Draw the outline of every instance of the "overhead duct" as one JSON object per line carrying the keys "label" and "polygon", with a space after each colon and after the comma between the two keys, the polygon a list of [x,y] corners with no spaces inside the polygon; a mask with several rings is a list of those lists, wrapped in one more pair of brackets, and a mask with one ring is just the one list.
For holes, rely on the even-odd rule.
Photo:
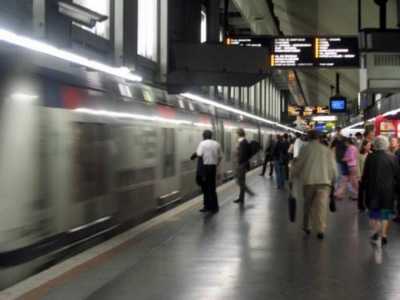
{"label": "overhead duct", "polygon": [[236,7],[241,13],[244,19],[248,22],[253,33],[259,35],[278,35],[279,33],[274,23],[273,16],[270,11],[265,1],[266,0],[232,0],[232,1]]}

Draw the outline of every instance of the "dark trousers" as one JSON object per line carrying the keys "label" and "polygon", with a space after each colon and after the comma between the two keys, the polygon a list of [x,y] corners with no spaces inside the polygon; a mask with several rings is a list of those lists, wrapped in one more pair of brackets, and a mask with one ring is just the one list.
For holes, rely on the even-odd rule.
{"label": "dark trousers", "polygon": [[365,200],[364,190],[361,184],[361,182],[359,182],[358,191],[358,196],[357,200],[358,204],[358,208],[360,211],[364,211],[365,209],[365,204],[364,200]]}
{"label": "dark trousers", "polygon": [[264,176],[266,171],[268,162],[270,163],[269,177],[270,176],[274,175],[273,174],[273,163],[269,155],[266,155],[263,165],[263,169],[262,170],[261,175]]}
{"label": "dark trousers", "polygon": [[283,164],[279,161],[274,161],[275,170],[276,178],[277,185],[278,189],[283,189],[285,184],[286,175],[285,174],[285,165]]}
{"label": "dark trousers", "polygon": [[204,208],[208,210],[215,211],[219,209],[218,199],[216,189],[216,165],[204,165],[204,182],[202,186],[203,194],[204,192]]}
{"label": "dark trousers", "polygon": [[250,190],[246,183],[246,181],[247,165],[242,165],[244,166],[239,166],[237,172],[237,184],[239,185],[240,191],[238,200],[241,202],[244,202],[245,197],[245,193],[247,193],[251,195],[254,195],[254,191]]}

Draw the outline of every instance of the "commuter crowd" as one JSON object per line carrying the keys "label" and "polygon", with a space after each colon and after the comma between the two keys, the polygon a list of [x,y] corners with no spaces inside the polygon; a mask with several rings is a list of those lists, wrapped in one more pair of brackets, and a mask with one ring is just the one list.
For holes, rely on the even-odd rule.
{"label": "commuter crowd", "polygon": [[[264,149],[265,158],[260,176],[264,177],[267,172],[270,178],[275,180],[277,189],[281,190],[288,189],[292,198],[299,204],[303,206],[302,228],[306,235],[315,232],[318,239],[324,239],[327,226],[327,215],[330,208],[332,211],[338,201],[353,201],[360,213],[367,213],[372,231],[370,238],[372,244],[379,247],[388,243],[388,237],[390,221],[400,222],[400,147],[397,137],[375,136],[373,130],[365,130],[364,134],[358,133],[354,136],[346,137],[342,135],[341,128],[337,128],[335,133],[328,135],[312,130],[305,135],[298,134],[294,137],[287,134],[268,136]],[[201,211],[217,213],[219,209],[216,188],[216,169],[222,158],[220,146],[217,142],[212,140],[212,131],[206,130],[203,135],[204,140],[200,144],[192,159],[198,158],[197,181],[204,194],[204,206]],[[237,183],[239,187],[239,196],[234,202],[238,204],[244,204],[246,194],[254,197],[254,192],[246,185],[246,174],[250,167],[249,161],[258,150],[254,143],[247,141],[244,129],[237,129],[236,165],[235,170]]]}

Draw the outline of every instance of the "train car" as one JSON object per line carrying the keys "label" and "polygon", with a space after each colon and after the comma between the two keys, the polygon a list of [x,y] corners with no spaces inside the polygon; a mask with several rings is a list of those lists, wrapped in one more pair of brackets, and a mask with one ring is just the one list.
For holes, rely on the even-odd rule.
{"label": "train car", "polygon": [[[2,196],[0,212],[0,287],[5,288],[85,248],[121,232],[199,194],[200,190],[195,181],[196,163],[189,158],[201,140],[203,129],[212,129],[222,147],[224,159],[218,173],[219,184],[234,177],[235,152],[237,142],[236,129],[242,127],[246,130],[248,139],[263,143],[267,134],[276,133],[277,129],[264,127],[233,114],[211,113],[210,106],[193,103],[179,96],[166,95],[165,91],[152,87],[139,85],[129,98],[120,94],[117,89],[95,89],[38,75],[18,78],[4,76],[1,81],[2,101],[0,120],[0,140],[3,146],[0,152],[0,192]],[[262,154],[252,158],[252,168],[262,163]]]}

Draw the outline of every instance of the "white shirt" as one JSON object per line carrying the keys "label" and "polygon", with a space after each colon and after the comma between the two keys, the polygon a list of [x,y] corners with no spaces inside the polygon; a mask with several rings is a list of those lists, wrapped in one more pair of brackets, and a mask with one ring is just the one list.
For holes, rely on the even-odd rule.
{"label": "white shirt", "polygon": [[213,140],[209,139],[207,140],[203,140],[199,145],[196,152],[198,156],[202,156],[204,165],[217,165],[222,157],[219,143]]}
{"label": "white shirt", "polygon": [[305,142],[301,139],[300,138],[296,138],[293,148],[293,157],[296,158],[299,156],[301,150],[306,144],[306,142]]}

